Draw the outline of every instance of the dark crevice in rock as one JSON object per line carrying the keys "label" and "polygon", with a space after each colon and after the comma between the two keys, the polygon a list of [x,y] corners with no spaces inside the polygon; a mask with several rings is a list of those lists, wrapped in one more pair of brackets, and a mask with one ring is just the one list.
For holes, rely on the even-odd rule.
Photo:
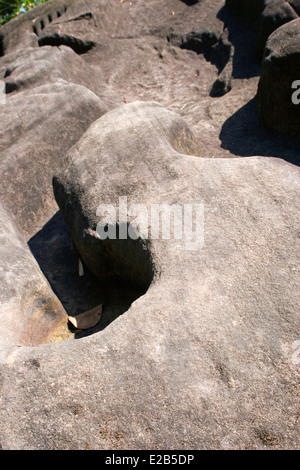
{"label": "dark crevice in rock", "polygon": [[260,67],[260,61],[257,56],[256,52],[257,36],[257,29],[250,23],[243,23],[237,18],[229,13],[228,9],[226,7],[222,7],[218,13],[217,18],[221,20],[224,24],[224,30],[228,30],[228,40],[231,45],[234,52],[232,58],[232,78],[239,79],[249,78],[260,75],[261,68]]}
{"label": "dark crevice in rock", "polygon": [[[70,236],[66,225],[60,211],[58,211],[37,234],[32,237],[28,243],[30,249],[55,294],[60,301],[69,316],[75,316],[93,308],[100,304],[104,304],[100,321],[97,325],[86,330],[77,330],[70,322],[67,327],[76,339],[93,334],[104,329],[113,321],[129,309],[132,303],[146,292],[147,288],[139,286],[126,282],[125,273],[121,276],[117,268],[117,260],[113,259],[115,252],[113,245],[108,250],[108,257],[114,270],[113,275],[98,279],[81,259],[84,275],[79,276],[79,254]],[[111,266],[109,266],[111,275]]]}
{"label": "dark crevice in rock", "polygon": [[59,21],[59,24],[63,23],[74,22],[72,21],[88,20],[93,19],[93,13],[91,12],[86,12],[74,17],[67,19]]}
{"label": "dark crevice in rock", "polygon": [[67,10],[67,8],[64,4],[61,9],[54,12],[50,12],[43,17],[37,18],[32,27],[34,33],[38,36],[41,31],[54,20],[60,18]]}
{"label": "dark crevice in rock", "polygon": [[215,32],[205,31],[200,32],[192,31],[185,36],[178,36],[172,33],[167,36],[168,42],[183,49],[190,50],[203,55],[206,60],[215,65],[219,73],[223,70],[229,60],[231,53],[231,45],[228,41],[224,41],[222,35],[220,38]]}
{"label": "dark crevice in rock", "polygon": [[226,0],[225,5],[229,12],[239,18],[243,20],[247,23],[251,23],[256,22],[263,10],[265,5],[265,0]]}
{"label": "dark crevice in rock", "polygon": [[3,37],[0,33],[0,57],[4,55],[3,39]]}
{"label": "dark crevice in rock", "polygon": [[300,16],[300,4],[299,0],[289,0],[288,4],[292,7],[296,14]]}
{"label": "dark crevice in rock", "polygon": [[11,69],[6,69],[4,74],[3,78],[7,78],[8,77],[12,74],[13,70]]}
{"label": "dark crevice in rock", "polygon": [[180,46],[182,49],[186,49],[191,50],[199,54],[204,54],[206,51],[211,49],[218,41],[218,37],[216,33],[207,31],[201,32],[191,31],[193,32],[188,33],[186,37],[183,40]]}
{"label": "dark crevice in rock", "polygon": [[182,2],[189,6],[192,6],[198,3],[200,1],[198,0],[181,0]]}
{"label": "dark crevice in rock", "polygon": [[57,33],[52,34],[44,36],[38,39],[38,43],[40,47],[49,45],[52,46],[57,46],[57,47],[62,45],[70,47],[75,52],[80,55],[85,53],[92,49],[96,44],[92,41],[84,41],[80,39],[73,36],[67,35],[60,35]]}
{"label": "dark crevice in rock", "polygon": [[228,93],[232,88],[231,80],[231,76],[228,76],[225,72],[224,74],[222,73],[215,81],[212,86],[209,95],[212,97],[221,97]]}
{"label": "dark crevice in rock", "polygon": [[220,135],[221,144],[222,148],[229,150],[233,154],[239,156],[251,157],[252,156],[263,155],[267,157],[274,157],[281,158],[295,165],[300,166],[300,162],[298,149],[300,148],[300,138],[281,135],[265,128],[261,123],[258,116],[256,103],[256,99],[253,98],[223,123]]}

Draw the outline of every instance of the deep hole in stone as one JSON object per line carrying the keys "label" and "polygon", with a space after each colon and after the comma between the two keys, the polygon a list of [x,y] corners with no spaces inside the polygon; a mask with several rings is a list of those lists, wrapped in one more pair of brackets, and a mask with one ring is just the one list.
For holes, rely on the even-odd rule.
{"label": "deep hole in stone", "polygon": [[88,268],[84,265],[84,276],[79,276],[79,256],[60,211],[58,211],[37,234],[32,237],[28,243],[30,249],[52,289],[60,301],[69,316],[75,316],[93,308],[100,304],[104,304],[100,321],[97,325],[86,330],[78,330],[69,322],[67,326],[71,337],[79,338],[93,334],[104,329],[113,321],[129,309],[132,303],[146,292],[147,288],[138,287],[117,276],[101,281],[94,276]]}

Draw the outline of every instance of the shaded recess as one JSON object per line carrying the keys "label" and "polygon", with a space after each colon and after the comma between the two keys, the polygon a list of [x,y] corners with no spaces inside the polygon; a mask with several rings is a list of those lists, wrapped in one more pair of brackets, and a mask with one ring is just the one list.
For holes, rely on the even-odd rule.
{"label": "shaded recess", "polygon": [[291,163],[300,166],[300,160],[299,152],[300,144],[300,137],[289,137],[278,134],[263,127],[259,119],[257,111],[256,99],[255,97],[225,121],[220,132],[221,147],[228,150],[233,154],[239,156],[252,156],[263,155],[267,157],[276,157],[281,158]]}
{"label": "shaded recess", "polygon": [[84,41],[76,37],[69,35],[63,34],[65,35],[59,35],[58,33],[54,33],[38,38],[38,44],[40,47],[49,45],[52,46],[63,46],[61,45],[67,46],[74,50],[78,55],[84,54],[93,48],[96,44],[92,41]]}
{"label": "shaded recess", "polygon": [[184,36],[174,33],[170,33],[167,37],[168,42],[182,49],[190,50],[203,55],[206,60],[216,67],[219,74],[224,68],[230,59],[231,51],[231,45],[225,40],[212,31],[192,31]]}
{"label": "shaded recess", "polygon": [[30,249],[52,289],[60,301],[69,316],[75,316],[93,308],[103,303],[103,311],[100,321],[95,327],[84,330],[77,330],[69,321],[68,326],[70,337],[80,338],[101,331],[117,318],[129,309],[131,304],[139,297],[144,294],[146,290],[125,283],[121,278],[116,277],[99,281],[83,263],[84,275],[79,276],[79,256],[60,211],[58,211],[37,234],[32,237],[28,243]]}
{"label": "shaded recess", "polygon": [[195,5],[195,4],[199,2],[199,0],[181,0],[182,2],[189,6]]}
{"label": "shaded recess", "polygon": [[226,5],[220,9],[216,17],[224,23],[224,29],[228,30],[228,39],[234,50],[232,61],[232,77],[235,79],[245,79],[259,76],[261,71],[261,62],[257,56],[256,52],[257,38],[257,32],[255,26],[251,23],[241,22],[238,17],[232,16]]}

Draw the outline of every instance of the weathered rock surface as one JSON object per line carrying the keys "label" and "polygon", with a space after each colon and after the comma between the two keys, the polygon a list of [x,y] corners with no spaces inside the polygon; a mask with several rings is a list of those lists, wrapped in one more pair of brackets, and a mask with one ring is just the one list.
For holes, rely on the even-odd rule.
{"label": "weathered rock surface", "polygon": [[[99,277],[117,276],[147,289],[152,281],[154,269],[151,251],[145,243],[134,240],[112,240],[107,238],[106,242],[100,243],[96,231],[98,220],[97,207],[101,204],[114,204],[119,207],[119,197],[130,195],[130,200],[147,205],[152,202],[147,199],[148,190],[156,199],[157,203],[162,203],[160,193],[165,197],[163,186],[164,172],[168,179],[172,173],[166,162],[161,165],[161,156],[167,149],[192,155],[200,153],[197,142],[185,122],[180,117],[157,104],[140,102],[127,105],[105,114],[105,118],[93,124],[64,161],[65,172],[54,177],[54,193],[59,206],[65,218],[72,237],[84,262]],[[119,225],[126,224],[126,219],[121,219]],[[147,191],[141,192],[142,187],[147,187]],[[113,173],[112,181],[107,177]],[[147,162],[151,161],[150,167]]]}
{"label": "weathered rock surface", "polygon": [[[29,388],[23,399],[34,401],[28,416],[30,427],[34,424],[36,435],[26,432],[23,422],[4,436],[4,446],[20,446],[18,439],[26,433],[26,447],[55,448],[204,448],[261,448],[268,443],[279,448],[298,447],[298,435],[292,419],[297,408],[295,367],[290,357],[290,345],[297,338],[298,310],[295,300],[297,296],[297,247],[289,241],[295,239],[297,211],[295,196],[299,182],[295,166],[276,159],[260,157],[249,159],[209,159],[180,153],[182,121],[173,114],[150,103],[134,103],[108,113],[93,125],[69,154],[71,159],[62,179],[69,199],[79,199],[76,225],[71,229],[75,239],[82,238],[81,255],[86,255],[81,220],[85,220],[87,230],[96,230],[90,216],[97,210],[98,200],[115,203],[118,195],[128,194],[128,202],[182,204],[188,201],[203,203],[205,207],[205,241],[201,250],[188,251],[185,240],[151,240],[151,252],[155,268],[155,279],[147,293],[134,302],[129,310],[101,333],[77,342],[65,342],[9,354],[10,376],[5,380],[4,391],[13,378],[20,385],[23,376],[36,389],[33,398]],[[20,411],[16,394],[1,424],[6,427]],[[139,131],[147,138],[141,141],[137,151],[136,142]],[[170,128],[179,134],[175,150],[173,137]],[[59,376],[55,367],[63,356]],[[46,414],[48,419],[40,426],[40,417]],[[62,208],[68,218],[67,205]]]}
{"label": "weathered rock surface", "polygon": [[293,101],[292,96],[295,91],[293,84],[300,76],[300,19],[297,19],[281,27],[274,32],[270,37],[267,43],[263,60],[261,76],[258,89],[257,101],[260,118],[266,127],[279,132],[299,135],[300,131],[300,107]]}
{"label": "weathered rock surface", "polygon": [[264,8],[265,4],[268,0],[226,0],[226,5],[230,12],[240,17],[244,20],[249,21],[257,20]]}
{"label": "weathered rock surface", "polygon": [[0,219],[1,255],[0,259],[1,295],[0,330],[0,355],[6,346],[23,345],[34,346],[48,342],[49,337],[67,321],[66,313],[59,301],[52,291],[39,268],[28,247],[25,240],[18,231],[13,220],[1,205],[0,207]]}
{"label": "weathered rock surface", "polygon": [[[0,28],[0,77],[1,151],[0,155],[1,253],[1,362],[0,445],[4,449],[299,449],[299,431],[297,427],[299,367],[295,346],[299,337],[298,269],[299,254],[297,193],[299,189],[299,138],[281,135],[262,126],[254,105],[260,76],[260,63],[256,56],[258,29],[230,13],[223,0],[153,0],[109,1],[51,0]],[[149,210],[153,204],[204,204],[204,240],[195,251],[187,249],[186,239],[158,239],[144,233],[140,239],[101,241],[97,236],[97,209],[100,204],[119,205],[119,196],[127,196],[127,205],[142,203]],[[103,303],[100,323],[88,330],[74,330],[65,319],[93,309]],[[299,15],[298,1],[288,2]],[[53,175],[55,195],[62,210],[58,210],[52,188]],[[259,9],[256,20],[263,18]]]}

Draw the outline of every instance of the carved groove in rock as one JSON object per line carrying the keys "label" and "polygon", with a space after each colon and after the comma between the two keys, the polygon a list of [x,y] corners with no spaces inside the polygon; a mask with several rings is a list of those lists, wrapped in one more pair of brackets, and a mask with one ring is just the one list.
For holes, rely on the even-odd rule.
{"label": "carved groove in rock", "polygon": [[38,43],[40,47],[49,45],[52,46],[63,46],[61,45],[67,46],[74,50],[78,55],[83,54],[87,52],[95,46],[95,43],[92,41],[84,41],[80,39],[73,36],[67,35],[68,34],[61,35],[57,33],[46,35],[38,39]]}
{"label": "carved groove in rock", "polygon": [[54,21],[62,17],[63,14],[67,12],[67,8],[68,7],[64,6],[60,9],[58,9],[53,12],[50,11],[50,12],[43,17],[42,18],[38,18],[34,23],[32,27],[34,33],[38,36],[44,28],[50,24]]}

